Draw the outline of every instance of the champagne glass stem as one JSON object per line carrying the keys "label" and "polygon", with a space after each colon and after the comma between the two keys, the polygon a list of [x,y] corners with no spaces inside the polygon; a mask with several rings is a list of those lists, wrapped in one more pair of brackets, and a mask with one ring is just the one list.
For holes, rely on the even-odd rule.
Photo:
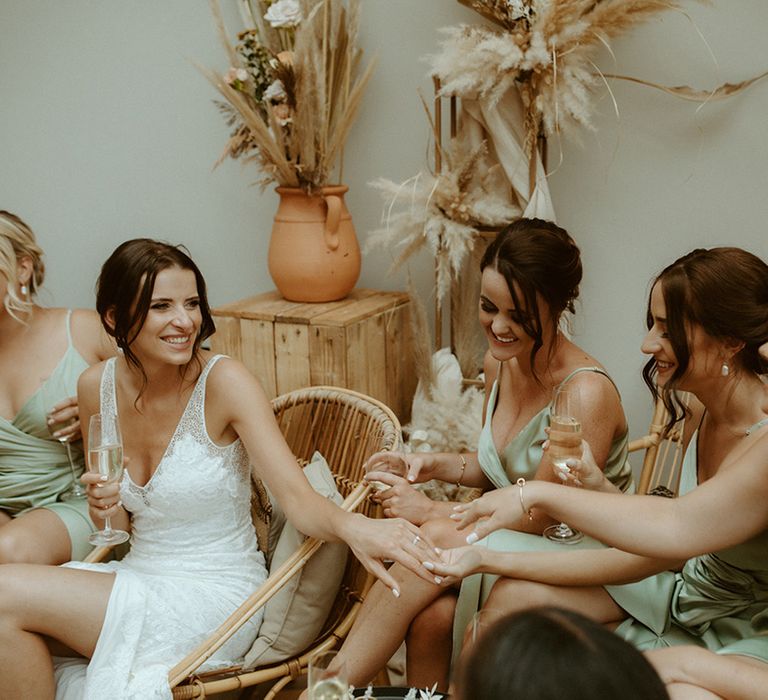
{"label": "champagne glass stem", "polygon": [[102,530],[102,534],[105,538],[110,539],[113,537],[113,531],[111,525],[111,521],[110,516],[105,516],[104,521],[104,527]]}
{"label": "champagne glass stem", "polygon": [[65,447],[72,477],[72,487],[69,489],[70,497],[82,497],[86,494],[84,487],[79,483],[75,466],[72,456],[71,447],[69,439],[67,439],[62,441]]}

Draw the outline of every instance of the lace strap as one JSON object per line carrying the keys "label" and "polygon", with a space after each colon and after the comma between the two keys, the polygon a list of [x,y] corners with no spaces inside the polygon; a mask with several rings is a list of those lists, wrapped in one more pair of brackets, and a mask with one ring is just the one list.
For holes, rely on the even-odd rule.
{"label": "lace strap", "polygon": [[193,434],[201,426],[205,426],[205,392],[208,375],[215,364],[226,355],[218,354],[212,357],[203,368],[201,372],[189,401],[188,408],[182,417],[180,423],[184,423],[187,430],[192,430]]}
{"label": "lace strap", "polygon": [[107,415],[117,415],[115,388],[115,362],[116,358],[112,357],[106,361],[100,384],[100,413]]}

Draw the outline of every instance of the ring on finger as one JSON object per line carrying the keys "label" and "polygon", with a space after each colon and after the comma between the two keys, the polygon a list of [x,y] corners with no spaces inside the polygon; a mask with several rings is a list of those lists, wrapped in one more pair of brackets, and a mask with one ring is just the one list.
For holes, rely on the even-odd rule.
{"label": "ring on finger", "polygon": [[421,539],[419,534],[417,534],[412,541],[413,546],[414,545],[417,545],[420,541]]}

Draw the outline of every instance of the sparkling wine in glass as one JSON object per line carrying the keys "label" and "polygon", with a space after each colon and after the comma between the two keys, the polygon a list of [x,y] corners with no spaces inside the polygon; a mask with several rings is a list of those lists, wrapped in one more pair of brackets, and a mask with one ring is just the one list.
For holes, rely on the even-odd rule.
{"label": "sparkling wine in glass", "polygon": [[[47,424],[49,432],[55,439],[65,447],[72,478],[72,483],[68,489],[60,494],[59,498],[63,501],[85,498],[86,490],[80,482],[78,471],[73,459],[69,435],[57,436],[54,433],[74,423],[75,418],[65,421]],[[62,401],[66,396],[67,391],[65,387],[52,383],[51,378],[47,378],[42,381],[41,387],[42,403],[47,417],[55,405]]]}
{"label": "sparkling wine in glass", "polygon": [[349,687],[344,664],[336,663],[337,651],[327,651],[318,653],[311,657],[308,666],[308,684],[310,700],[347,700]]}
{"label": "sparkling wine in glass", "polygon": [[[578,388],[566,386],[555,387],[550,417],[549,454],[554,466],[565,471],[569,470],[566,463],[569,458],[581,458],[581,415],[580,398]],[[557,525],[548,526],[544,531],[544,536],[551,540],[567,544],[579,542],[583,536],[581,532],[562,522]]]}
{"label": "sparkling wine in glass", "polygon": [[[123,448],[119,425],[116,416],[101,414],[95,414],[90,417],[88,439],[88,464],[90,471],[106,476],[106,483],[119,482],[123,472]],[[129,539],[129,535],[126,531],[112,529],[109,516],[106,516],[103,530],[92,533],[89,538],[89,542],[94,545],[114,545],[122,543]]]}
{"label": "sparkling wine in glass", "polygon": [[[374,471],[386,472],[403,478],[407,478],[408,467],[402,452],[398,450],[390,452],[387,461],[383,459],[374,463],[366,470],[367,472]],[[377,491],[382,491],[391,487],[389,485],[379,481],[371,481],[370,483],[373,489]]]}

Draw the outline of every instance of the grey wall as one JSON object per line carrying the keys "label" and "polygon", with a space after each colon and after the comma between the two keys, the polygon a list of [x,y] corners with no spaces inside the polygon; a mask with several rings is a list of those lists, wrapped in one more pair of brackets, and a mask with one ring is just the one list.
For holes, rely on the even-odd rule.
{"label": "grey wall", "polygon": [[[228,132],[211,101],[215,94],[193,64],[227,68],[206,2],[185,0],[67,0],[3,0],[0,7],[0,205],[28,219],[47,251],[49,299],[63,305],[92,305],[97,268],[118,242],[141,234],[186,243],[205,273],[214,305],[271,288],[265,257],[276,195],[249,187],[255,173],[230,160],[212,172]],[[766,189],[768,81],[735,98],[702,108],[639,86],[615,82],[611,86],[621,111],[618,120],[606,94],[596,103],[595,132],[580,132],[580,140],[550,143],[551,188],[559,222],[571,231],[583,249],[586,272],[575,338],[602,359],[619,382],[637,433],[647,421],[648,400],[638,378],[645,298],[650,275],[693,246],[734,243],[768,258]],[[345,181],[352,187],[347,199],[362,242],[379,221],[382,202],[366,183],[379,176],[402,181],[424,167],[429,154],[428,128],[416,90],[429,97],[432,89],[419,58],[437,48],[437,27],[475,20],[476,15],[453,0],[363,0],[362,44],[368,55],[378,54],[379,64],[346,150]],[[597,61],[605,71],[624,73],[660,82],[708,87],[726,81],[734,82],[768,69],[764,31],[768,24],[766,0],[721,1],[709,7],[690,1],[684,2],[690,18],[671,13],[613,43],[615,59],[606,52]],[[403,288],[403,276],[387,278],[388,255],[380,251],[366,255],[360,284],[377,288]],[[424,258],[411,266],[423,295],[430,295],[431,262]],[[222,0],[233,30],[239,26],[233,0]],[[697,31],[704,35],[718,61],[714,63]]]}

